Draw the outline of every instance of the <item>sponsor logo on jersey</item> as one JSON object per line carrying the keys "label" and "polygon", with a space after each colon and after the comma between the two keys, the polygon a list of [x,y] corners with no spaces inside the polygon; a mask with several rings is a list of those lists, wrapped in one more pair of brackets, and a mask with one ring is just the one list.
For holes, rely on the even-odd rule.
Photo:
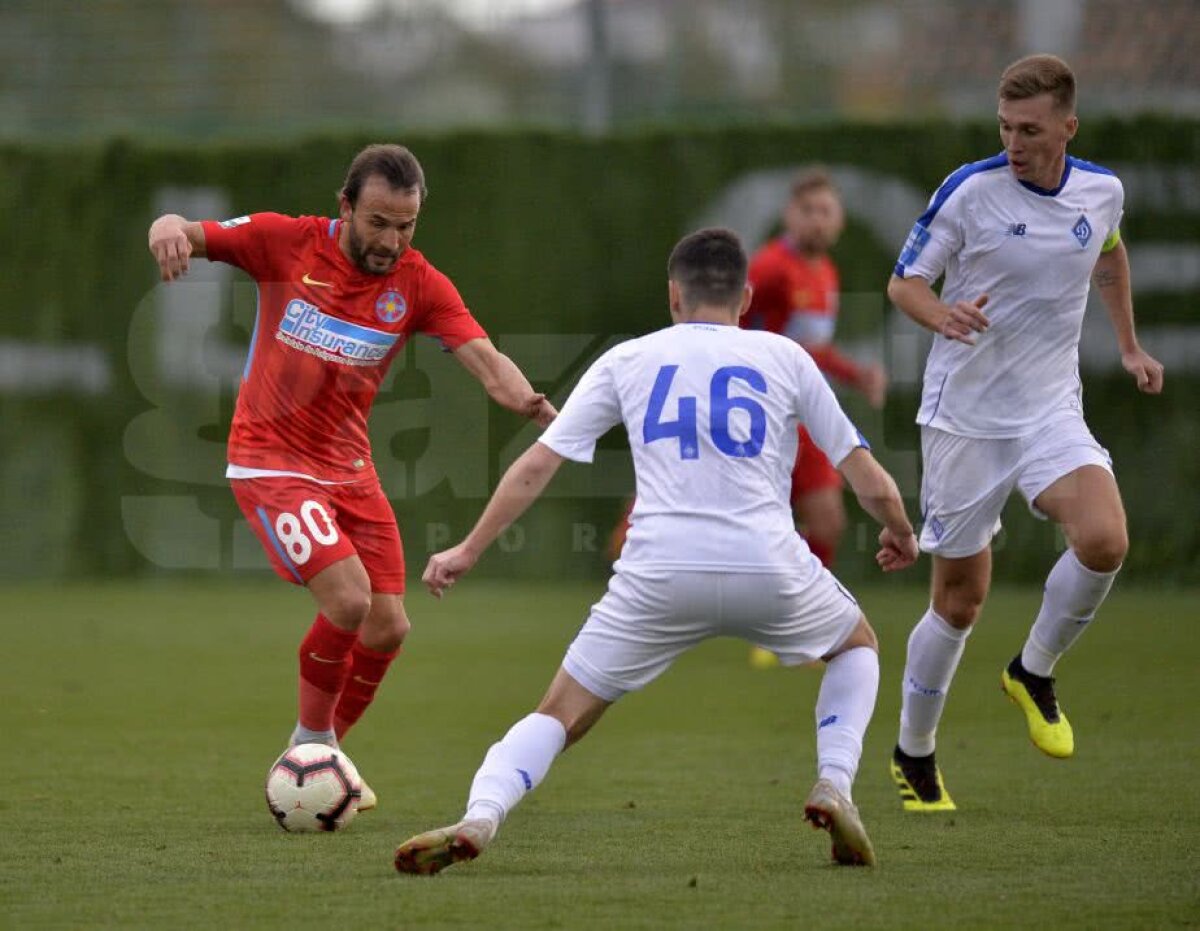
{"label": "sponsor logo on jersey", "polygon": [[1007,229],[1007,235],[1015,237],[1024,237],[1026,234],[1026,223],[1010,223]]}
{"label": "sponsor logo on jersey", "polygon": [[400,320],[405,314],[407,310],[405,299],[398,292],[389,290],[383,293],[378,299],[375,306],[375,312],[380,321],[387,323],[394,323]]}
{"label": "sponsor logo on jersey", "polygon": [[222,228],[230,229],[241,225],[250,223],[252,219],[248,216],[242,216],[219,222],[221,223],[217,224]]}
{"label": "sponsor logo on jersey", "polygon": [[1081,247],[1086,248],[1093,234],[1092,228],[1085,215],[1081,215],[1072,228],[1072,232],[1080,244]]}
{"label": "sponsor logo on jersey", "polygon": [[929,231],[919,223],[915,223],[906,241],[899,260],[900,265],[909,266],[915,261],[931,238]]}
{"label": "sponsor logo on jersey", "polygon": [[316,306],[300,299],[293,299],[286,307],[276,337],[286,344],[332,362],[348,365],[376,365],[384,359],[400,337],[400,334],[389,334],[343,320],[324,313]]}

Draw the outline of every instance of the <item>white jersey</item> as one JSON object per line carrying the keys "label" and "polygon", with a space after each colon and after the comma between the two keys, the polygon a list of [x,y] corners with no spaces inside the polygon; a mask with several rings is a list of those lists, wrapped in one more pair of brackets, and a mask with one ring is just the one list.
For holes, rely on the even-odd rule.
{"label": "white jersey", "polygon": [[682,323],[621,344],[608,351],[586,371],[556,419],[539,440],[564,458],[590,463],[598,438],[622,421],[628,433],[636,477],[636,502],[618,568],[715,569],[749,572],[820,571],[820,565],[795,529],[789,499],[790,478],[797,451],[797,424],[802,424],[834,464],[840,463],[856,446],[868,446],[844,412],[810,356],[792,340],[770,332],[743,330],[734,325]]}
{"label": "white jersey", "polygon": [[1012,438],[1030,434],[1050,416],[1066,409],[1081,410],[1081,384],[1078,373],[1078,345],[1092,271],[1102,250],[1114,247],[1123,207],[1123,188],[1117,177],[1106,169],[1069,156],[1059,188],[1047,191],[1015,178],[1004,154],[960,167],[945,180],[914,227],[894,270],[899,278],[917,276],[933,283],[945,273],[942,302],[972,301],[987,293],[988,331],[974,334],[975,346],[937,337],[927,359],[918,423],[959,435],[984,438]]}

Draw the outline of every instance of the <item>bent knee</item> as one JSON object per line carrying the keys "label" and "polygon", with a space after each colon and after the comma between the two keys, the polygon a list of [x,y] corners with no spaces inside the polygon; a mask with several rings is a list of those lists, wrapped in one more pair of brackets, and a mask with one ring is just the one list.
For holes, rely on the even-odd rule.
{"label": "bent knee", "polygon": [[978,620],[986,595],[984,591],[964,586],[951,588],[935,595],[933,606],[936,613],[951,626],[961,630],[971,627]]}
{"label": "bent knee", "polygon": [[1084,567],[1095,572],[1112,572],[1119,568],[1125,560],[1129,545],[1127,532],[1123,526],[1101,534],[1090,535],[1075,542],[1073,547],[1076,557]]}
{"label": "bent knee", "polygon": [[331,622],[339,627],[350,630],[357,629],[371,612],[371,592],[352,588],[346,588],[337,592],[325,600],[321,606],[322,611]]}

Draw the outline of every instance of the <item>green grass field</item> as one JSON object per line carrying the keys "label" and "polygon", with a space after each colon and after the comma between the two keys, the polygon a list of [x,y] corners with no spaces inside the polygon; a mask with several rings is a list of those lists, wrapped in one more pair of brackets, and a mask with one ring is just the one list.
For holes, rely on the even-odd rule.
{"label": "green grass field", "polygon": [[855,793],[881,860],[876,871],[832,867],[825,836],[802,826],[799,805],[814,778],[813,702],[820,675],[814,670],[754,672],[740,643],[716,641],[689,655],[647,691],[624,699],[517,810],[485,857],[431,879],[397,876],[390,861],[396,842],[459,816],[471,776],[488,745],[535,704],[599,586],[530,586],[468,580],[441,604],[415,591],[408,603],[415,623],[408,650],[346,748],[380,795],[380,807],[337,836],[286,835],[266,812],[260,784],[293,723],[294,648],[311,614],[306,594],[278,583],[8,587],[0,670],[0,730],[10,751],[0,803],[0,927],[263,927],[686,928],[1200,927],[1200,734],[1195,671],[1200,664],[1198,593],[1117,590],[1092,629],[1060,669],[1060,695],[1076,729],[1078,753],[1070,762],[1045,759],[1029,745],[1019,713],[999,694],[998,673],[1022,641],[1040,593],[1022,590],[996,591],[968,647],[944,720],[939,756],[960,811],[951,816],[903,815],[888,776],[905,640],[925,601],[922,589],[884,585],[858,593],[883,643],[883,684]]}

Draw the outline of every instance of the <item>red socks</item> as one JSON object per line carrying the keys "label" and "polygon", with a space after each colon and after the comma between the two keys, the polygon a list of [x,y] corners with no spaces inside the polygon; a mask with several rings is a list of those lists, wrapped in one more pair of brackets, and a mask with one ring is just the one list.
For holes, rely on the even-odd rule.
{"label": "red socks", "polygon": [[328,731],[333,729],[334,709],[351,669],[350,654],[357,641],[357,632],[339,629],[322,614],[318,615],[299,647],[299,723],[305,728],[315,731]]}
{"label": "red socks", "polygon": [[398,656],[400,648],[388,653],[372,650],[355,641],[351,653],[351,666],[333,716],[337,740],[341,740],[349,729],[356,723],[373,700],[377,689],[394,659]]}

